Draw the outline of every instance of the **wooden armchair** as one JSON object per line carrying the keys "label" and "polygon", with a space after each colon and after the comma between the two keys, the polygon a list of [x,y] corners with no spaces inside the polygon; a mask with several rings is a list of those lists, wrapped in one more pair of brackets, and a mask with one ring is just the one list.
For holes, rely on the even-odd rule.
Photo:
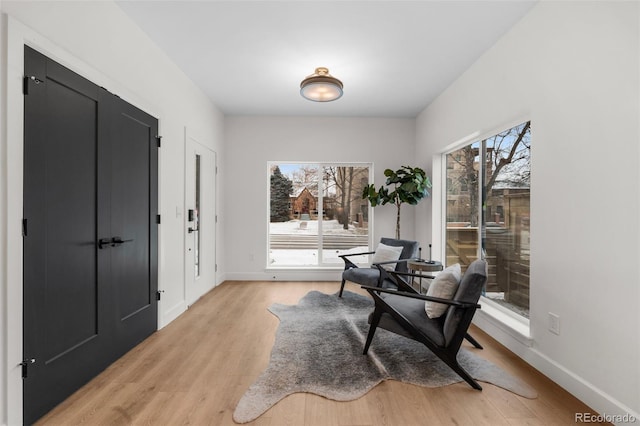
{"label": "wooden armchair", "polygon": [[379,242],[385,245],[396,247],[402,247],[402,251],[398,260],[383,262],[379,262],[367,268],[361,268],[351,261],[349,257],[361,255],[375,254],[375,251],[349,254],[339,256],[345,263],[339,295],[341,297],[345,286],[346,280],[357,284],[371,286],[376,286],[384,288],[396,288],[395,282],[391,279],[385,266],[391,264],[395,264],[395,271],[404,273],[408,272],[406,261],[417,258],[419,249],[419,243],[415,241],[405,240],[401,240],[383,237]]}
{"label": "wooden armchair", "polygon": [[[452,300],[425,296],[414,292],[384,289],[376,286],[361,286],[373,296],[375,309],[370,319],[370,328],[363,353],[366,355],[378,326],[395,333],[422,343],[475,389],[482,390],[481,386],[458,364],[457,355],[464,337],[470,338],[467,332],[476,310],[480,308],[478,302],[487,278],[487,263],[483,260],[476,260],[468,268],[462,279]],[[430,319],[425,312],[425,301],[448,304],[445,314],[438,318]],[[390,274],[400,280],[398,274],[391,270]],[[469,339],[472,343],[477,344],[474,339]]]}

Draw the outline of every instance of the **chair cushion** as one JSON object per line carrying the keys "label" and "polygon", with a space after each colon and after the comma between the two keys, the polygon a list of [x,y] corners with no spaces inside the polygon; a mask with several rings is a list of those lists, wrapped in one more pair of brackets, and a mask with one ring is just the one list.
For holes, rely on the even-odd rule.
{"label": "chair cushion", "polygon": [[[466,303],[477,303],[481,295],[488,276],[487,268],[488,266],[484,260],[476,260],[469,265],[459,285],[453,300]],[[451,307],[443,318],[445,318],[443,328],[447,346],[450,343],[455,334],[465,309]]]}
{"label": "chair cushion", "polygon": [[[379,243],[375,251],[372,262],[373,264],[382,262],[395,261],[399,259],[404,247],[399,246],[391,246],[381,243]],[[389,270],[395,270],[397,264],[393,263],[389,263],[391,264],[382,265],[383,268]]]}
{"label": "chair cushion", "polygon": [[352,268],[343,272],[342,277],[345,280],[356,283],[362,285],[377,286],[380,274],[380,271],[376,268]]}
{"label": "chair cushion", "polygon": [[[422,333],[438,346],[444,346],[445,342],[443,331],[443,321],[440,319],[431,319],[427,317],[424,307],[424,303],[422,300],[399,296],[391,294],[387,294],[384,301],[400,313]],[[379,325],[380,327],[393,332],[413,339],[413,336],[400,325],[390,314],[384,313],[381,318]]]}
{"label": "chair cushion", "polygon": [[[451,300],[456,293],[461,279],[461,269],[460,264],[457,263],[448,267],[436,275],[435,279],[430,284],[426,295],[428,296]],[[440,317],[445,313],[449,306],[445,304],[431,301],[426,301],[424,305],[427,316],[432,319]]]}
{"label": "chair cushion", "polygon": [[[400,259],[413,259],[418,257],[419,251],[419,244],[417,241],[396,239],[386,237],[382,237],[380,240],[381,243],[391,246],[398,247],[403,247],[403,250],[401,254]],[[408,272],[408,270],[406,262],[398,262],[396,266],[395,270],[399,272]]]}

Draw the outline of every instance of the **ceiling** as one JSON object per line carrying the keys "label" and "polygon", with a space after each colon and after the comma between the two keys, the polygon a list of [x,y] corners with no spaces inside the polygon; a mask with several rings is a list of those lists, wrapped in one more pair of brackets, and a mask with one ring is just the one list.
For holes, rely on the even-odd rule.
{"label": "ceiling", "polygon": [[[212,101],[226,115],[287,115],[369,117],[415,117],[489,48],[531,8],[536,1],[443,0],[439,1],[303,1],[146,1],[119,1],[118,4]],[[318,66],[329,67],[330,73],[344,82],[344,97],[328,103],[309,102],[299,95],[299,83]]]}

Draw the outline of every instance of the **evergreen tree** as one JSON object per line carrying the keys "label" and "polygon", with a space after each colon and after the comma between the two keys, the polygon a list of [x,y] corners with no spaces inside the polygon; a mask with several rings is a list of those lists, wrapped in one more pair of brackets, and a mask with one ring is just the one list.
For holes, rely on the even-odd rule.
{"label": "evergreen tree", "polygon": [[293,186],[292,181],[282,174],[278,166],[276,166],[270,178],[270,222],[284,222],[289,220],[290,208],[289,209],[290,197],[293,191]]}

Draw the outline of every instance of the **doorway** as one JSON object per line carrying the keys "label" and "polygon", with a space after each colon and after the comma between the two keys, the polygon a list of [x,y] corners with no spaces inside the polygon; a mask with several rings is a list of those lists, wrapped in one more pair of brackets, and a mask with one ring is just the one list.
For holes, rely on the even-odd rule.
{"label": "doorway", "polygon": [[187,305],[190,306],[215,286],[217,265],[216,260],[216,181],[217,159],[216,153],[199,142],[186,131],[185,136],[186,141],[185,166],[185,207],[187,211],[185,218],[185,285]]}

